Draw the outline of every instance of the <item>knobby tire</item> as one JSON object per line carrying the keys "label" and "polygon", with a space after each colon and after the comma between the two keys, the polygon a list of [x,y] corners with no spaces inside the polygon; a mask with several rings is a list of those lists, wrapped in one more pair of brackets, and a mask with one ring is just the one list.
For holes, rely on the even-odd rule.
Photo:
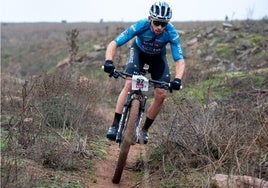
{"label": "knobby tire", "polygon": [[125,130],[123,137],[122,144],[121,142],[118,160],[115,169],[114,174],[112,180],[113,183],[118,184],[120,181],[126,162],[130,147],[132,145],[133,141],[133,136],[135,133],[135,128],[136,122],[138,118],[140,105],[140,101],[137,99],[133,99],[131,103],[131,105],[128,118],[126,125]]}

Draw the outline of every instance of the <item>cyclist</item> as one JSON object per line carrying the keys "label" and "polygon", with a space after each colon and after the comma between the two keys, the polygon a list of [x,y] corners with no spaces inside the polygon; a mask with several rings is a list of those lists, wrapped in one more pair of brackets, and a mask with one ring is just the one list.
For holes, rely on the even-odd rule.
{"label": "cyclist", "polygon": [[[149,64],[149,69],[148,71],[151,75],[152,79],[161,81],[170,82],[170,71],[166,55],[166,46],[169,42],[173,59],[175,62],[175,77],[173,81],[171,81],[171,86],[173,90],[179,90],[181,87],[181,82],[185,69],[185,63],[183,55],[183,51],[178,33],[175,27],[169,22],[172,16],[172,10],[166,2],[155,2],[150,8],[148,18],[140,20],[129,27],[108,44],[105,55],[104,71],[110,74],[114,71],[113,59],[116,53],[117,48],[123,45],[133,38],[136,37],[131,47],[126,66],[126,72],[130,74],[139,74],[145,64]],[[154,85],[154,98],[147,111],[145,123],[141,130],[141,137],[138,139],[143,139],[145,145],[148,141],[148,131],[161,109],[167,94],[167,90],[158,85]],[[115,141],[119,123],[121,117],[123,108],[128,92],[131,88],[131,80],[126,80],[124,87],[121,92],[117,101],[113,123],[106,135],[108,139]]]}

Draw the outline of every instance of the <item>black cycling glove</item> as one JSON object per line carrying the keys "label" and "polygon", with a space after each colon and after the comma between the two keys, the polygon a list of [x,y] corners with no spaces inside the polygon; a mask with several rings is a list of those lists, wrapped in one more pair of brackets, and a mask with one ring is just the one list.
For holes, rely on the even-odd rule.
{"label": "black cycling glove", "polygon": [[105,72],[111,74],[109,75],[113,75],[113,74],[115,67],[113,65],[113,61],[109,60],[106,60],[104,66],[104,70]]}
{"label": "black cycling glove", "polygon": [[175,78],[171,83],[171,88],[174,90],[180,90],[181,88],[181,79],[177,78]]}

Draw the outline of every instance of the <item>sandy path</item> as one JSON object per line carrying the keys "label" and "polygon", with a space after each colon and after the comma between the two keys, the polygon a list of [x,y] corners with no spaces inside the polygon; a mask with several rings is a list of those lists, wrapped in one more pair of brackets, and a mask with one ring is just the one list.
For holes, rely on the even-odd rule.
{"label": "sandy path", "polygon": [[118,144],[114,142],[111,142],[109,147],[108,150],[107,155],[104,160],[100,160],[96,163],[95,170],[95,178],[96,178],[94,183],[92,186],[95,188],[133,188],[142,187],[141,183],[142,181],[136,178],[134,172],[129,168],[133,167],[136,161],[137,157],[143,153],[144,153],[144,146],[137,144],[135,146],[131,146],[130,152],[128,156],[127,163],[122,175],[121,180],[119,184],[113,184],[112,181],[112,177],[114,169],[114,166],[119,150]]}
{"label": "sandy path", "polygon": [[[145,188],[149,187],[145,185],[145,181],[137,179],[135,173],[129,168],[133,167],[136,162],[137,158],[138,157],[142,155],[143,159],[146,153],[145,149],[146,145],[142,145],[138,144],[131,146],[130,151],[128,155],[126,166],[123,172],[120,183],[118,184],[113,184],[112,181],[112,177],[114,170],[115,160],[116,162],[119,152],[119,144],[111,141],[107,150],[107,154],[105,158],[100,160],[96,161],[94,175],[95,173],[95,179],[93,184],[88,187],[97,188]],[[107,121],[107,125],[108,125],[112,118],[114,113],[113,110],[106,108],[101,108],[103,109],[99,109],[101,115],[102,114],[106,114],[103,118]],[[141,177],[144,179],[145,175],[144,177]]]}

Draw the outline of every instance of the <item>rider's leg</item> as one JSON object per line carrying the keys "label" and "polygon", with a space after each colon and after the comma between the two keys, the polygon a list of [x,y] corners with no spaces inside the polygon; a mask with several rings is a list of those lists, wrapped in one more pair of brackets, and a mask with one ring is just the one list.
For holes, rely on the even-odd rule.
{"label": "rider's leg", "polygon": [[157,115],[160,111],[162,107],[167,94],[167,92],[165,89],[157,88],[156,88],[154,92],[154,98],[152,102],[147,111],[147,115],[144,126],[142,127],[142,131],[141,136],[143,140],[143,142],[145,145],[148,141],[148,131],[153,122]]}
{"label": "rider's leg", "polygon": [[129,89],[130,91],[131,84],[130,86],[131,82],[132,81],[127,80],[124,87],[121,91],[119,97],[118,97],[116,105],[114,118],[112,126],[116,126],[114,127],[118,128],[120,120],[122,115],[123,107],[127,97],[128,93]]}
{"label": "rider's leg", "polygon": [[164,101],[166,98],[167,94],[167,90],[166,90],[163,88],[155,88],[154,93],[154,97],[153,101],[150,106],[147,113],[148,114],[147,116],[152,119],[155,119],[157,115],[160,111],[163,105]]}
{"label": "rider's leg", "polygon": [[144,144],[147,144],[148,140],[148,131],[150,127],[154,121],[154,120],[160,111],[162,107],[167,94],[167,92],[165,89],[157,88],[156,88],[154,92],[154,98],[152,102],[147,111],[147,115],[144,126],[142,128],[141,137],[140,137],[143,141]]}
{"label": "rider's leg", "polygon": [[114,119],[112,125],[118,127],[122,114],[123,113],[119,113],[115,112],[114,117]]}
{"label": "rider's leg", "polygon": [[129,91],[130,91],[131,87],[131,79],[127,79],[129,80],[126,80],[124,87],[121,91],[121,92],[117,100],[117,102],[115,112],[121,114],[122,114],[123,109],[124,105],[125,102]]}

